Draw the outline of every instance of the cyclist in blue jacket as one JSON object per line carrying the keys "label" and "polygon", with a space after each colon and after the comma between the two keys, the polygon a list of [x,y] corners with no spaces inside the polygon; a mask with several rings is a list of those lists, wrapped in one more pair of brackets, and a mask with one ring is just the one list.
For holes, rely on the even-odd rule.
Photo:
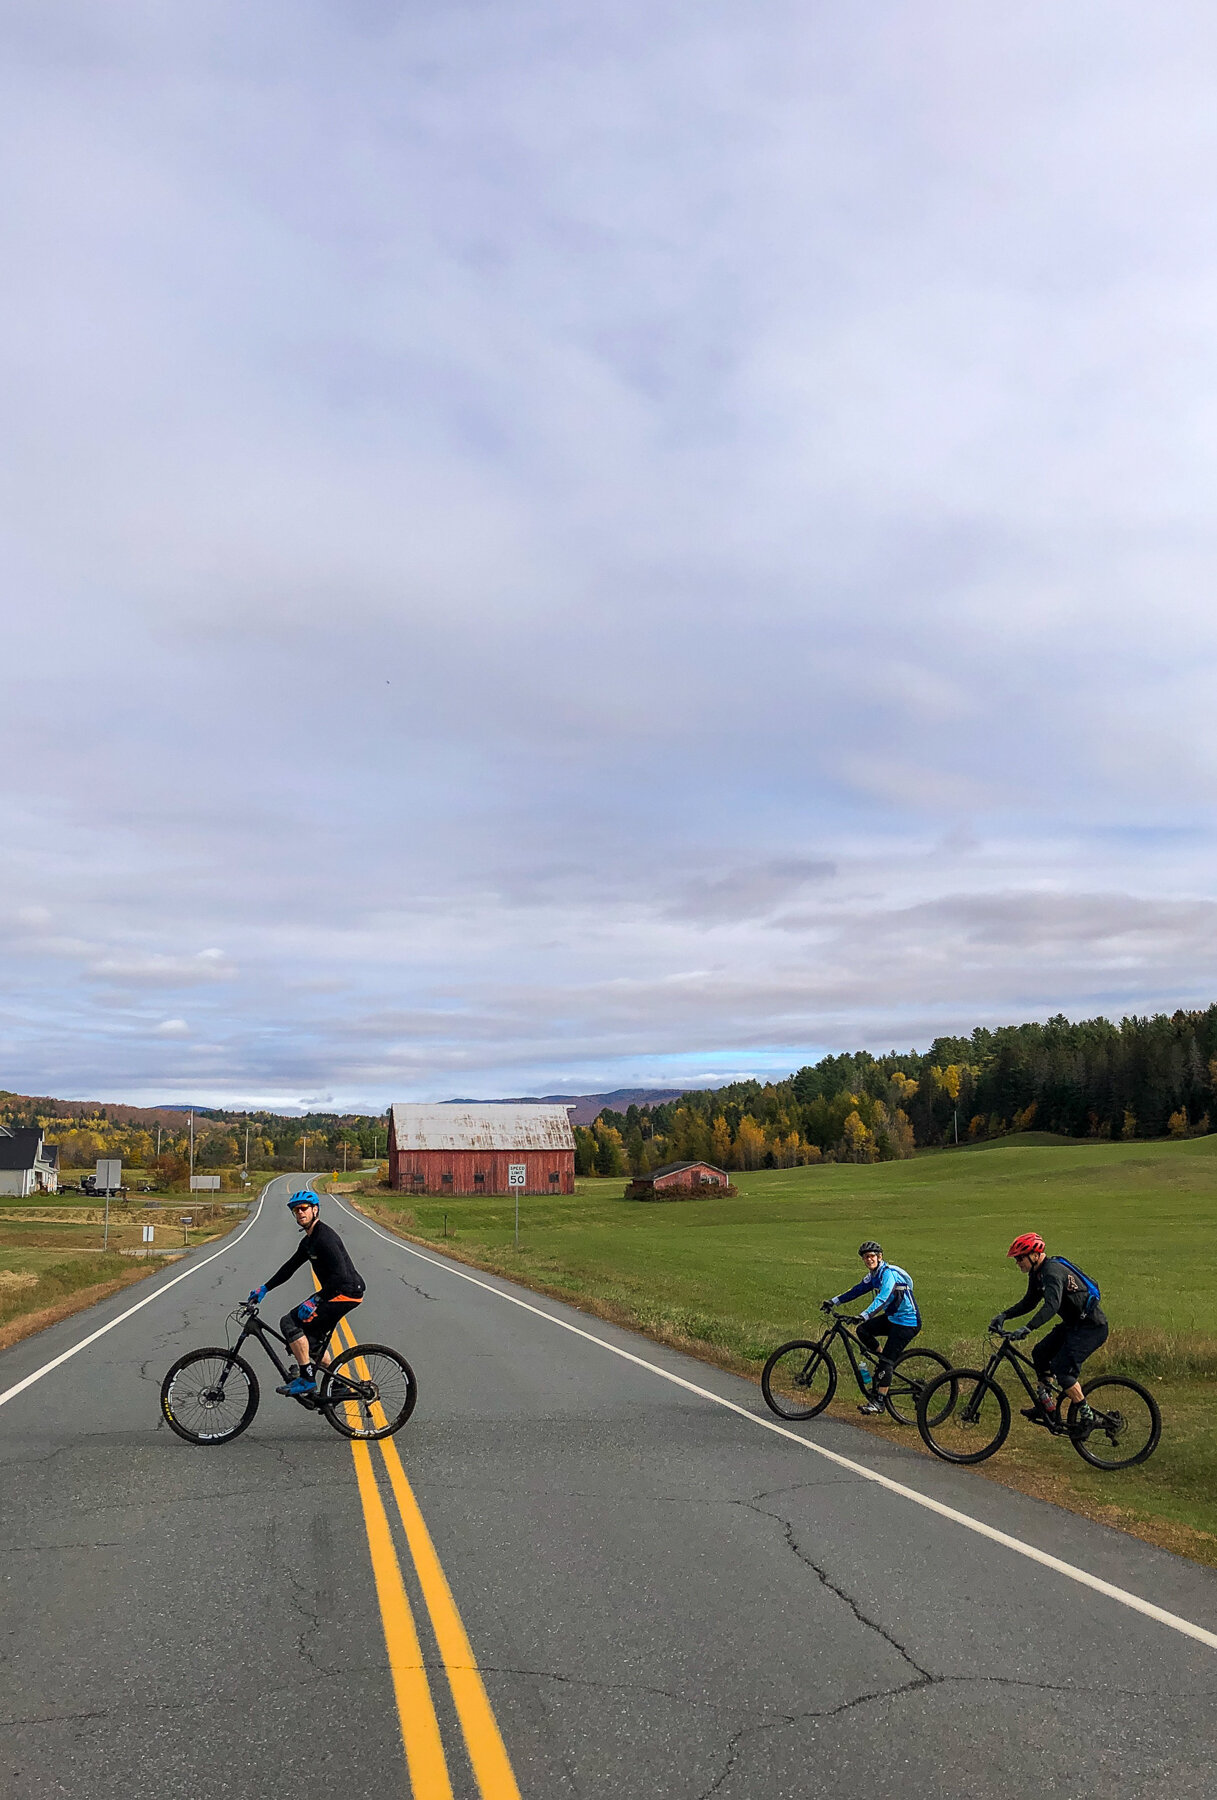
{"label": "cyclist in blue jacket", "polygon": [[880,1245],[871,1239],[860,1245],[859,1252],[868,1272],[853,1288],[824,1302],[824,1311],[871,1293],[875,1296],[861,1315],[857,1333],[858,1339],[872,1353],[879,1352],[879,1338],[885,1339],[876,1374],[875,1386],[870,1399],[858,1408],[864,1415],[884,1412],[884,1401],[890,1389],[894,1363],[920,1331],[922,1321],[914,1296],[911,1276],[896,1265],[885,1262]]}

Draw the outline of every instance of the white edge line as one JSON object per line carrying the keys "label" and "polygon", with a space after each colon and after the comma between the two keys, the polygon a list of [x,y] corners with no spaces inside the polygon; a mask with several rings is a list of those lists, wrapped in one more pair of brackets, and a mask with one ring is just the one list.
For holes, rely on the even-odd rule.
{"label": "white edge line", "polygon": [[232,1240],[226,1240],[214,1254],[197,1262],[125,1311],[29,1375],[0,1394],[0,1407],[12,1399],[178,1284],[223,1255],[242,1239],[258,1220],[270,1183],[269,1181],[259,1197],[256,1210],[243,1229]]}
{"label": "white edge line", "polygon": [[344,1207],[340,1208],[391,1245],[491,1293],[672,1383],[812,1452],[838,1466],[968,1530],[1005,1547],[1213,1649],[1217,1649],[1217,1634],[992,1526],[803,1437],[727,1399],[469,1273],[380,1230],[361,1215]]}

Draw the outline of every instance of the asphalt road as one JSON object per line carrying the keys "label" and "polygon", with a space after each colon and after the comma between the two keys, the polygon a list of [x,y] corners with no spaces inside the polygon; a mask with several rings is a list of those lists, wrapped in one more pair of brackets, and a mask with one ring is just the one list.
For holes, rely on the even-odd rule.
{"label": "asphalt road", "polygon": [[[651,1796],[761,1800],[858,1792],[873,1800],[984,1800],[1009,1792],[1067,1800],[1114,1792],[1131,1800],[1209,1800],[1217,1790],[1217,1642],[1186,1636],[1182,1622],[1217,1635],[1217,1579],[1194,1565],[911,1452],[893,1425],[891,1444],[829,1420],[774,1432],[755,1388],[569,1309],[398,1244],[326,1201],[369,1284],[356,1335],[400,1346],[420,1376],[419,1409],[398,1437],[400,1481],[379,1449],[353,1449],[319,1418],[274,1395],[269,1364],[254,1425],[231,1446],[192,1448],[163,1426],[156,1399],[164,1369],[189,1347],[222,1341],[229,1308],[289,1254],[296,1237],[277,1181],[248,1231],[0,1355],[0,1395],[161,1287],[158,1297],[0,1406],[0,1560],[4,1581],[0,1787],[13,1797],[288,1800],[330,1792],[349,1800],[410,1794],[409,1751],[419,1800]],[[1165,1622],[1026,1557],[1028,1544],[1176,1617]],[[270,1318],[306,1291],[304,1282],[269,1297]],[[969,1520],[1009,1535],[1012,1545],[976,1533]]]}

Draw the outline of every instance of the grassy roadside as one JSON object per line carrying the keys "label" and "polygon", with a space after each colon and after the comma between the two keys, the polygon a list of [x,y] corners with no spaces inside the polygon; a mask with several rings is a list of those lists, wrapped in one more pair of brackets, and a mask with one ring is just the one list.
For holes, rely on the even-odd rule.
{"label": "grassy roadside", "polygon": [[158,1274],[177,1258],[170,1256],[135,1260],[117,1255],[76,1256],[69,1261],[58,1260],[55,1252],[35,1250],[5,1251],[0,1260],[0,1351],[154,1274]]}
{"label": "grassy roadside", "polygon": [[[165,1268],[183,1254],[182,1234],[154,1209],[111,1205],[109,1252],[100,1250],[101,1213],[96,1204],[56,1206],[52,1198],[0,1204],[0,1350],[5,1348]],[[194,1210],[199,1223],[190,1233],[190,1248],[220,1237],[244,1220],[244,1213],[211,1207]],[[125,1256],[120,1251],[142,1247],[142,1226],[152,1221],[157,1232],[155,1256]]]}
{"label": "grassy roadside", "polygon": [[[757,1380],[767,1351],[784,1339],[818,1331],[817,1302],[858,1279],[857,1242],[872,1235],[915,1276],[926,1322],[921,1341],[970,1366],[984,1358],[983,1323],[1022,1291],[1004,1252],[1016,1231],[1035,1227],[1100,1281],[1113,1329],[1108,1347],[1087,1369],[1116,1368],[1151,1384],[1164,1413],[1164,1443],[1144,1467],[1110,1474],[1088,1468],[1064,1443],[1028,1429],[1017,1416],[1007,1446],[979,1472],[1217,1567],[1217,1328],[1211,1300],[1217,1271],[1217,1136],[1178,1143],[1065,1145],[1003,1141],[978,1154],[941,1154],[870,1167],[839,1165],[739,1175],[740,1197],[647,1205],[622,1201],[623,1180],[581,1181],[575,1198],[529,1198],[522,1204],[522,1249],[513,1250],[511,1200],[491,1196],[430,1201],[365,1190],[356,1202],[391,1228]],[[843,1383],[832,1411],[860,1425]]]}

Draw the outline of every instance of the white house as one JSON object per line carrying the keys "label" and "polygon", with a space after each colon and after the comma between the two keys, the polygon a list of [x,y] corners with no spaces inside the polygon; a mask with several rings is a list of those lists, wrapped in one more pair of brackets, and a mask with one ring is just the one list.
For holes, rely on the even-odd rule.
{"label": "white house", "polygon": [[44,1135],[41,1128],[27,1128],[14,1131],[0,1124],[0,1195],[24,1198],[36,1193],[52,1193],[58,1191],[58,1148],[44,1145]]}

